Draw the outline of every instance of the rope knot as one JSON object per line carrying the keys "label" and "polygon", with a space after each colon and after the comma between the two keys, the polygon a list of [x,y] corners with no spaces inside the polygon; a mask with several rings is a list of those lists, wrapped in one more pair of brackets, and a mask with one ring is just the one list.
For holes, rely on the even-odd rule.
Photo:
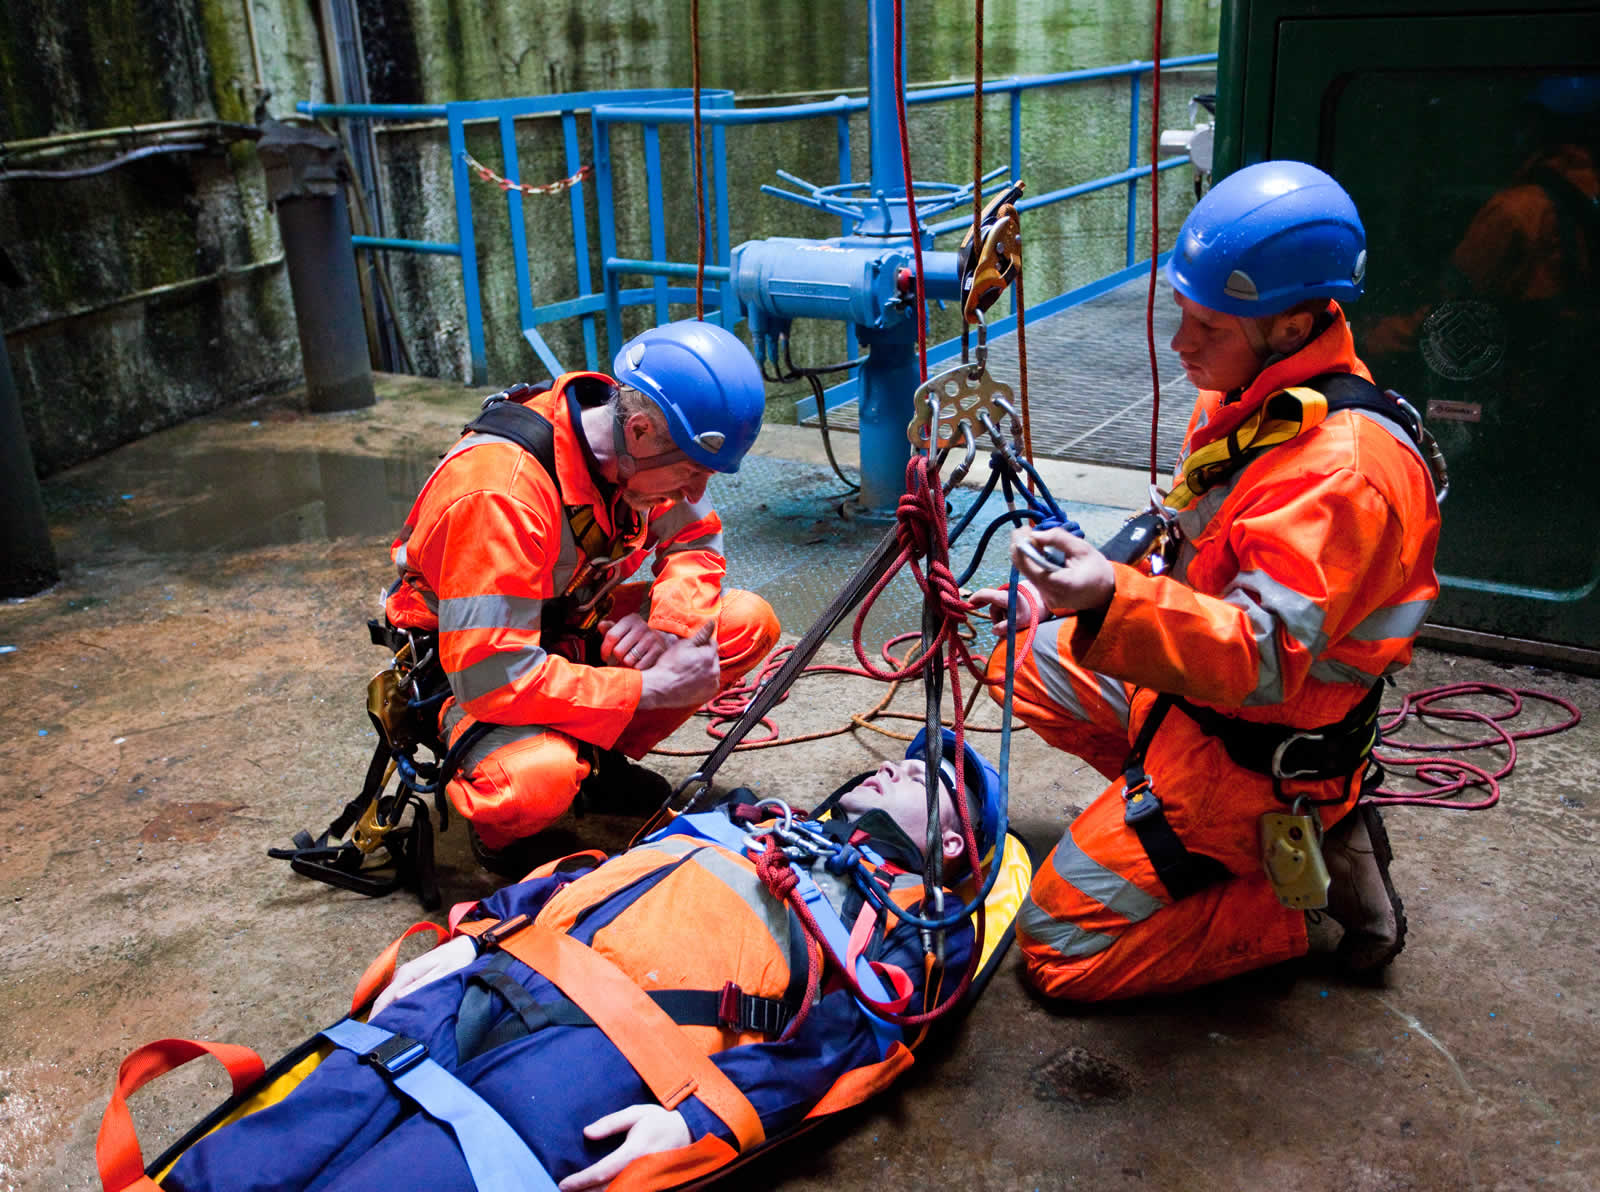
{"label": "rope knot", "polygon": [[897,506],[897,538],[901,547],[914,558],[927,557],[931,547],[931,526],[922,500],[918,494],[907,492],[900,496]]}
{"label": "rope knot", "polygon": [[762,838],[765,846],[764,851],[755,858],[755,867],[758,875],[767,887],[778,900],[785,901],[798,884],[798,876],[793,870],[790,859],[780,848],[776,836],[770,834]]}

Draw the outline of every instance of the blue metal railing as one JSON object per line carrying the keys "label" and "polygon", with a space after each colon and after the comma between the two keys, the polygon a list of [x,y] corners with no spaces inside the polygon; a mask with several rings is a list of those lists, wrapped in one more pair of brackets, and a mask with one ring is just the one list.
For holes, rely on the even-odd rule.
{"label": "blue metal railing", "polygon": [[[466,124],[491,121],[497,123],[502,160],[499,172],[513,184],[520,183],[514,121],[525,116],[560,119],[566,171],[574,175],[581,166],[577,119],[586,110],[591,122],[600,283],[596,290],[582,186],[568,192],[577,297],[560,302],[534,303],[521,192],[514,187],[505,192],[523,336],[552,375],[565,370],[537,328],[557,320],[581,319],[586,368],[600,368],[596,320],[603,312],[609,345],[621,343],[621,309],[628,305],[652,304],[657,322],[667,321],[669,304],[693,304],[695,289],[669,283],[696,275],[696,264],[668,259],[660,144],[660,126],[693,123],[692,92],[680,89],[572,93],[552,96],[421,105],[299,103],[297,109],[308,116],[342,118],[445,119],[450,146],[458,241],[453,244],[393,238],[352,237],[358,247],[459,257],[461,264],[473,384],[484,381],[486,361],[477,243],[471,200],[471,174],[466,159]],[[731,91],[701,91],[701,124],[708,131],[706,304],[709,316],[731,326],[740,317],[729,279],[730,236],[726,128],[828,118],[836,120],[839,185],[852,186],[850,117],[868,111],[867,97],[839,97],[825,102],[738,109]],[[1026,92],[1117,78],[1130,79],[1128,169],[1019,201],[1018,210],[1031,210],[1114,186],[1127,186],[1126,268],[1112,278],[1127,279],[1135,268],[1136,187],[1150,167],[1139,165],[1140,79],[1153,68],[1147,60],[1120,65],[985,82],[983,92],[1010,97],[1009,176],[1022,177],[1022,97]],[[647,188],[649,257],[621,256],[615,216],[616,173],[612,155],[612,128],[619,125],[640,125]],[[956,85],[908,91],[907,105],[972,100],[971,86]],[[1110,278],[1033,307],[1039,315],[1109,287]],[[969,216],[931,223],[926,230],[935,237],[971,227]],[[1215,53],[1163,60],[1163,70],[1216,63]],[[854,396],[853,381],[828,390],[829,407]],[[958,339],[929,348],[930,363],[954,355]],[[626,288],[620,280],[628,276],[650,277],[649,285]],[[990,325],[992,335],[1014,326],[1014,315]],[[1175,158],[1157,165],[1168,170],[1188,163]]]}

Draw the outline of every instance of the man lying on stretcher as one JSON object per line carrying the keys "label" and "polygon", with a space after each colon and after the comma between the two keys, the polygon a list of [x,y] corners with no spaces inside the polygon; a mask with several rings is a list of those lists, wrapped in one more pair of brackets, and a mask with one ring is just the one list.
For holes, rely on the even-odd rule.
{"label": "man lying on stretcher", "polygon": [[[911,1062],[906,1045],[922,1033],[869,1014],[841,979],[840,956],[869,997],[913,1017],[956,991],[972,960],[973,927],[965,920],[945,933],[943,969],[927,963],[918,927],[884,913],[845,875],[797,859],[787,870],[799,879],[787,906],[772,892],[787,882],[782,861],[768,882],[774,854],[753,843],[742,820],[772,818],[770,806],[736,812],[737,799],[714,811],[684,817],[581,876],[542,870],[478,903],[458,929],[465,933],[400,968],[367,1024],[339,1023],[353,1033],[287,1097],[195,1143],[161,1182],[167,1190],[240,1189],[550,1189],[668,1187],[709,1174],[806,1117],[848,1107],[888,1084]],[[889,762],[834,795],[810,822],[828,845],[858,848],[886,903],[919,909],[928,814],[920,736],[902,762]],[[964,783],[979,850],[992,844],[997,774],[968,747]],[[954,740],[946,733],[938,843],[945,872],[964,871],[968,846],[952,801]],[[830,946],[819,950],[802,925],[796,903],[810,911]],[[653,1052],[670,1043],[694,1054],[663,1060]]]}

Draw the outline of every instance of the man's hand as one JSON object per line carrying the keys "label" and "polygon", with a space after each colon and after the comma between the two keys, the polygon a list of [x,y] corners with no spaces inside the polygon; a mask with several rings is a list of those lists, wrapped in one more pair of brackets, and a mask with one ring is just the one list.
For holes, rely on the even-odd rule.
{"label": "man's hand", "polygon": [[654,665],[673,642],[678,640],[676,636],[650,627],[647,621],[637,613],[631,613],[615,622],[603,621],[599,627],[606,633],[601,644],[601,657],[604,662],[614,665],[628,666],[643,671]]}
{"label": "man's hand", "polygon": [[618,1148],[594,1164],[563,1179],[558,1186],[561,1192],[574,1192],[603,1186],[622,1172],[627,1165],[639,1157],[687,1146],[691,1141],[689,1127],[680,1112],[667,1110],[660,1105],[639,1104],[608,1114],[584,1127],[584,1136],[593,1141],[626,1131],[626,1137]]}
{"label": "man's hand", "polygon": [[[986,611],[997,635],[1004,635],[1010,630],[1007,619],[1008,589],[983,588],[970,595],[969,602],[975,607]],[[1020,578],[1017,583],[1016,632],[1021,635],[1025,630],[1030,615],[1029,608],[1035,609],[1041,622],[1050,615],[1037,589],[1028,581]]]}
{"label": "man's hand", "polygon": [[432,981],[463,968],[477,956],[476,942],[469,936],[460,936],[441,945],[399,967],[390,983],[375,999],[370,1017],[380,1012],[395,1000]]}
{"label": "man's hand", "polygon": [[[1021,577],[1035,588],[1047,607],[1054,612],[1069,613],[1102,609],[1109,603],[1115,589],[1115,574],[1111,564],[1099,550],[1083,539],[1061,528],[1039,531],[1019,529],[1012,533],[1010,556]],[[1064,554],[1064,561],[1057,567],[1043,566],[1018,547],[1025,542],[1037,551],[1052,548]]]}
{"label": "man's hand", "polygon": [[654,665],[642,672],[643,683],[638,708],[643,711],[659,708],[697,708],[717,694],[720,684],[720,664],[715,639],[716,619],[713,615],[688,639],[676,639],[667,646]]}

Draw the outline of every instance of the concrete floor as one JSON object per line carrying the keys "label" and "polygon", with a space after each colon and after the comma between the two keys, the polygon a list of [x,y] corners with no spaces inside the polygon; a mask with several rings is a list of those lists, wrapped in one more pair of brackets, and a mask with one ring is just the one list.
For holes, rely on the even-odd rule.
{"label": "concrete floor", "polygon": [[[337,1016],[366,960],[420,914],[405,895],[372,902],[297,878],[264,853],[300,827],[319,829],[356,789],[372,746],[361,692],[383,660],[362,629],[386,576],[385,547],[429,465],[477,403],[466,390],[386,377],[373,410],[311,418],[289,398],[156,435],[50,481],[46,495],[65,578],[47,594],[0,606],[8,783],[0,803],[0,899],[9,911],[0,967],[0,1189],[94,1187],[93,1140],[120,1059],[138,1044],[171,1035],[244,1042],[270,1059]],[[1409,690],[1468,678],[1563,694],[1586,716],[1578,729],[1526,744],[1499,806],[1480,815],[1405,807],[1388,814],[1412,937],[1382,987],[1349,985],[1306,970],[1271,971],[1196,994],[1089,1011],[1046,1006],[1024,991],[1013,954],[969,1019],[893,1092],[742,1173],[730,1186],[1018,1189],[1591,1189],[1597,1185],[1597,887],[1595,762],[1600,690],[1594,680],[1425,652],[1402,682]],[[806,801],[901,746],[860,730],[811,744],[738,755],[721,777]],[[1013,819],[1042,851],[1101,784],[1093,773],[1021,734],[1014,752]],[[199,1061],[133,1098],[148,1158],[162,1149],[225,1094],[221,1069]],[[877,531],[839,522],[819,495],[801,535],[787,511],[789,570],[843,579]],[[833,677],[803,679],[776,716],[785,735],[830,728],[880,698],[874,683]],[[1050,473],[1095,536],[1143,491],[1139,478],[1061,464]],[[826,480],[812,433],[772,427],[760,445],[795,493]],[[487,892],[458,823],[439,842],[447,903]],[[739,556],[759,557],[762,521],[731,529],[734,579],[787,594],[784,576],[740,575]],[[631,825],[596,816],[562,825],[565,842],[619,846]],[[710,747],[698,722],[671,743],[698,752]],[[663,773],[687,775],[693,757],[662,757]],[[1550,713],[1530,707],[1518,724],[1550,723]]]}

